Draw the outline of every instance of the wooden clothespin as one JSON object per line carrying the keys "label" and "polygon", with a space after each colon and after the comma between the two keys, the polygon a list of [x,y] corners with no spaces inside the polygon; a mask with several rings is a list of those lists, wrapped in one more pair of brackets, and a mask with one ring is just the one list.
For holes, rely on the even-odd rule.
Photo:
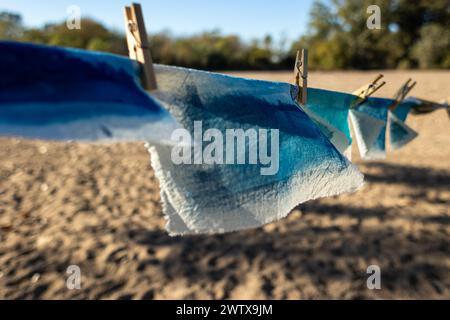
{"label": "wooden clothespin", "polygon": [[369,83],[364,85],[358,89],[353,92],[352,94],[357,96],[351,107],[354,108],[366,101],[368,97],[369,97],[387,83],[383,80],[380,84],[378,81],[382,79],[384,76],[383,74],[379,74],[374,80]]}
{"label": "wooden clothespin", "polygon": [[394,98],[395,102],[389,107],[389,110],[394,110],[405,98],[412,89],[417,83],[415,80],[413,83],[411,78],[410,78],[402,85],[394,96]]}
{"label": "wooden clothespin", "polygon": [[139,62],[141,69],[141,79],[144,89],[149,90],[157,90],[157,85],[156,78],[152,60],[143,16],[141,6],[142,5],[134,3],[130,6],[125,6],[125,14],[126,36],[130,58]]}
{"label": "wooden clothespin", "polygon": [[303,105],[305,105],[307,101],[307,87],[308,65],[308,49],[302,49],[301,52],[297,51],[295,64],[294,67],[294,73],[295,85],[297,85],[299,89],[297,97],[297,102]]}

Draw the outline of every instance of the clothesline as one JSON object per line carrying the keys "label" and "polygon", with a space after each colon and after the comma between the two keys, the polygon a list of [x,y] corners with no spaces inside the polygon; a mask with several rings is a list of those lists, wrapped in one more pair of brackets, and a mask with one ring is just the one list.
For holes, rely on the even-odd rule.
{"label": "clothesline", "polygon": [[[297,102],[299,87],[288,83],[244,79],[221,74],[164,65],[153,65],[158,89],[148,93],[141,88],[140,73],[134,60],[110,54],[13,42],[0,42],[0,131],[0,135],[4,135],[53,140],[73,140],[97,142],[134,141],[146,141],[151,154],[151,164],[160,183],[162,206],[167,219],[167,230],[173,235],[226,232],[256,227],[285,217],[295,206],[308,200],[356,191],[363,183],[363,176],[351,162],[348,151],[355,139],[364,158],[379,158],[385,155],[386,130],[390,130],[391,144],[397,148],[403,146],[417,135],[404,122],[410,110],[424,102],[416,99],[405,99],[393,110],[388,110],[394,99],[368,97],[354,108],[355,94],[306,87],[306,104]],[[350,129],[349,120],[353,127],[354,137]]]}

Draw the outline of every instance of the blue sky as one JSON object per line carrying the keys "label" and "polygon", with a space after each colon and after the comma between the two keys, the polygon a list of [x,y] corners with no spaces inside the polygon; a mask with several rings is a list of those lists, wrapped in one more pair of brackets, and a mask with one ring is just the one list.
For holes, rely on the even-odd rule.
{"label": "blue sky", "polygon": [[[143,7],[144,15],[149,33],[169,29],[176,35],[185,35],[207,30],[219,29],[226,34],[232,33],[241,35],[246,40],[270,34],[277,40],[283,34],[291,41],[305,32],[310,8],[313,0],[279,0],[273,1],[259,0],[139,0]],[[41,0],[2,0],[0,4],[0,10],[14,11],[22,14],[26,26],[40,26],[47,22],[59,22],[67,17],[66,9],[70,5],[78,5],[81,10],[82,16],[89,16],[101,20],[104,24],[117,30],[123,30],[123,6],[132,2],[132,0]]]}

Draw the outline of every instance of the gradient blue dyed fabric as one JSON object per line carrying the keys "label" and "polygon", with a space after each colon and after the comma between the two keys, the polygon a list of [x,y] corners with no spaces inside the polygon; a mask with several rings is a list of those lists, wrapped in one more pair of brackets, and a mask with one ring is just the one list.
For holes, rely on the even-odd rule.
{"label": "gradient blue dyed fabric", "polygon": [[307,95],[307,104],[302,107],[307,113],[318,125],[324,133],[341,153],[345,153],[351,144],[352,140],[348,122],[349,110],[350,106],[356,97],[350,94],[326,90],[312,88],[308,88]]}
{"label": "gradient blue dyed fabric", "polygon": [[[109,140],[150,141],[149,146],[152,156],[152,165],[161,184],[161,197],[168,222],[167,227],[171,234],[217,233],[257,227],[285,216],[299,203],[315,198],[334,195],[355,190],[363,183],[362,175],[333,145],[319,128],[295,102],[296,88],[288,84],[234,78],[223,75],[165,66],[156,66],[159,91],[154,98],[145,93],[138,84],[136,64],[128,59],[107,54],[0,41],[0,134],[36,138],[98,141]],[[278,130],[278,158],[276,170],[270,175],[263,175],[261,170],[268,166],[262,163],[222,164],[175,164],[172,155],[174,141],[169,138],[181,126],[192,134],[194,121],[201,121],[204,130],[215,128],[222,133],[228,129]],[[265,143],[271,143],[275,133],[271,130]],[[267,152],[274,153],[276,148],[271,144]],[[251,155],[245,149],[244,154],[247,160]],[[195,140],[192,149],[198,147],[199,141]],[[264,140],[258,140],[259,150]],[[245,139],[245,147],[251,143]]]}
{"label": "gradient blue dyed fabric", "polygon": [[398,119],[404,122],[406,119],[413,106],[416,105],[416,102],[407,99],[401,103],[392,111],[396,116]]}
{"label": "gradient blue dyed fabric", "polygon": [[406,119],[412,107],[413,107],[419,103],[417,100],[411,99],[406,99],[401,103],[392,111],[389,112],[389,123],[390,141],[390,145],[392,150],[397,150],[401,148],[416,138],[418,134],[415,131],[405,124]]}
{"label": "gradient blue dyed fabric", "polygon": [[388,116],[388,108],[392,103],[392,99],[376,98],[368,98],[365,102],[352,109],[350,112],[350,117],[354,130],[360,154],[363,159],[383,159],[386,155],[386,146],[385,142],[386,138],[386,131]]}
{"label": "gradient blue dyed fabric", "polygon": [[114,55],[73,49],[68,49],[23,43],[7,42],[0,42],[0,134],[47,139],[72,139],[93,141],[102,140],[158,140],[171,138],[166,135],[171,128],[175,128],[177,124],[164,108],[146,93],[139,85],[137,65],[129,59]]}
{"label": "gradient blue dyed fabric", "polygon": [[284,217],[298,204],[308,200],[354,190],[362,184],[362,174],[336,149],[319,128],[298,105],[293,98],[296,94],[296,87],[286,83],[251,80],[188,69],[156,65],[156,72],[159,90],[157,96],[181,125],[194,135],[193,121],[202,121],[203,130],[214,128],[225,134],[226,129],[279,129],[279,169],[274,175],[261,175],[262,164],[243,164],[239,165],[219,164],[175,165],[171,160],[171,150],[168,146],[151,146],[152,164],[160,181],[164,209],[168,217],[168,230],[173,234],[226,232],[260,226],[264,224]]}

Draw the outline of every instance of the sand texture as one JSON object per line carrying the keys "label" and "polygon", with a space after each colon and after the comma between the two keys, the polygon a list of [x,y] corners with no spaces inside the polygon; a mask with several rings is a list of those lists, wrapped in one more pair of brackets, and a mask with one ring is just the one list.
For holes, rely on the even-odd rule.
{"label": "sand texture", "polygon": [[[169,237],[165,232],[158,185],[150,165],[149,155],[142,144],[95,145],[0,138],[0,298],[13,299],[176,299],[180,298],[231,299],[417,298],[450,298],[450,121],[444,110],[426,115],[409,117],[407,123],[421,135],[402,150],[389,154],[385,161],[361,162],[354,148],[354,159],[366,177],[366,185],[357,193],[307,202],[294,210],[288,218],[258,229],[215,236]],[[418,81],[413,95],[436,100],[450,96],[450,71],[385,71],[387,84],[377,95],[391,96],[409,76]],[[378,72],[311,72],[309,78],[310,86],[350,92],[371,79]],[[81,268],[81,290],[69,290],[66,286],[66,270],[72,264]],[[373,263],[381,268],[381,290],[368,290],[366,268]],[[252,78],[289,81],[291,73],[233,73]]]}

